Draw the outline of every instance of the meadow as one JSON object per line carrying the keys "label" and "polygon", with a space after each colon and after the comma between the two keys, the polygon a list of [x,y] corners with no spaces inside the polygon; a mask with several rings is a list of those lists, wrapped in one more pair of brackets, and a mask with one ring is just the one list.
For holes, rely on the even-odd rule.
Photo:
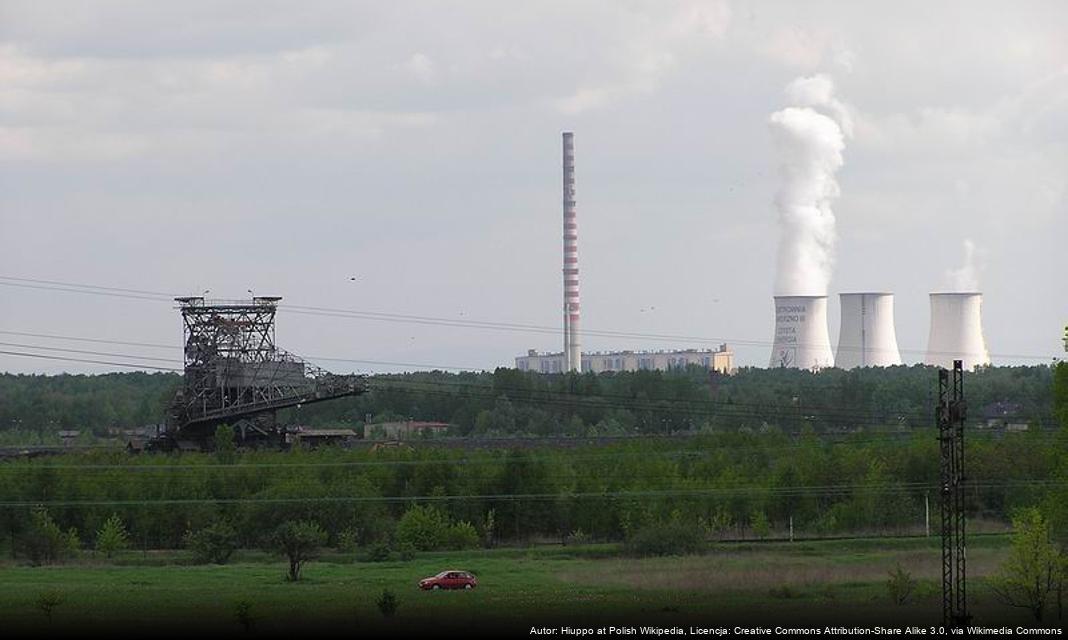
{"label": "meadow", "polygon": [[[314,632],[358,633],[429,630],[528,634],[531,626],[595,627],[608,625],[703,626],[744,624],[823,625],[866,624],[936,626],[941,623],[938,538],[915,538],[716,544],[704,554],[681,557],[633,558],[622,556],[620,545],[559,546],[420,553],[412,561],[360,562],[353,555],[330,552],[308,565],[300,583],[286,582],[284,561],[265,552],[239,552],[228,565],[194,565],[183,551],[125,552],[109,561],[87,554],[67,565],[32,567],[9,562],[0,566],[0,606],[5,631],[19,635],[98,631],[124,635],[185,635],[191,633],[242,633],[250,619],[252,633],[269,635]],[[969,597],[976,624],[1031,624],[1027,612],[998,604],[982,580],[996,570],[1008,553],[1007,535],[974,536],[969,547]],[[417,579],[451,568],[471,570],[481,585],[471,592],[421,592],[416,587]],[[894,604],[887,589],[888,573],[899,566],[909,572],[917,583],[906,604]],[[376,603],[386,589],[397,596],[397,610],[387,618]],[[48,593],[58,598],[50,622],[39,603]]]}

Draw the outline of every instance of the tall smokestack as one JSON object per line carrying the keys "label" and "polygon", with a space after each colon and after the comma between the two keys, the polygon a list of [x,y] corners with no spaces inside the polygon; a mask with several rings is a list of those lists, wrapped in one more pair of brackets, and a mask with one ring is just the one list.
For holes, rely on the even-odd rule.
{"label": "tall smokestack", "polygon": [[778,367],[808,369],[812,370],[834,366],[834,359],[831,350],[828,331],[826,296],[775,296],[776,323],[770,367]]}
{"label": "tall smokestack", "polygon": [[840,293],[841,321],[838,348],[836,355],[836,366],[843,369],[877,366],[882,367],[902,364],[897,342],[894,321],[894,299],[891,293],[869,293]]}
{"label": "tall smokestack", "polygon": [[951,369],[954,360],[962,360],[965,369],[971,369],[978,365],[990,365],[990,359],[983,333],[981,316],[982,294],[977,292],[930,293],[931,312],[929,340],[925,363]]}
{"label": "tall smokestack", "polygon": [[581,348],[579,336],[580,314],[578,253],[577,240],[578,236],[575,194],[574,159],[574,133],[565,131],[562,135],[563,141],[563,219],[564,259],[563,266],[564,288],[564,349],[565,367],[567,371],[581,372]]}

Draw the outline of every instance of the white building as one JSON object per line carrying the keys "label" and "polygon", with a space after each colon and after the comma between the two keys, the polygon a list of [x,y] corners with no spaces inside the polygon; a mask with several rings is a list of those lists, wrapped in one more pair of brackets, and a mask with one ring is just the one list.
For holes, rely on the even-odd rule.
{"label": "white building", "polygon": [[[662,371],[685,368],[690,365],[696,365],[706,369],[726,374],[735,373],[734,354],[725,343],[715,350],[701,349],[643,351],[620,351],[583,353],[581,371],[595,373],[625,371],[652,370]],[[564,352],[544,353],[529,349],[526,356],[515,357],[516,368],[522,371],[533,371],[543,373],[560,373],[566,370]]]}

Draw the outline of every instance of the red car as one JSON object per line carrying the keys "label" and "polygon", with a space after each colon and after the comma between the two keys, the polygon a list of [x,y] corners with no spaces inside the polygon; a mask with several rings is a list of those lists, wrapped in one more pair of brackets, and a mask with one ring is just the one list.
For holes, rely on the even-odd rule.
{"label": "red car", "polygon": [[453,570],[448,570],[440,573],[434,576],[422,579],[419,583],[419,588],[423,590],[456,589],[464,589],[469,590],[477,587],[477,580],[474,575],[467,571]]}

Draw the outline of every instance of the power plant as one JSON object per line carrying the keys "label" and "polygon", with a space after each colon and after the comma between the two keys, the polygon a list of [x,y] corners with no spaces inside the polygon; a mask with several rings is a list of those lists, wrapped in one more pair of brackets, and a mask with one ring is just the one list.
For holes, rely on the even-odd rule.
{"label": "power plant", "polygon": [[779,367],[809,369],[820,369],[834,366],[834,358],[831,351],[827,317],[827,296],[803,295],[801,296],[774,296],[775,316],[775,325],[773,347],[769,366],[773,368]]}
{"label": "power plant", "polygon": [[[886,292],[839,293],[841,321],[836,352],[832,352],[828,324],[828,299],[826,295],[774,295],[775,323],[769,367],[817,370],[836,366],[843,369],[902,365],[895,327],[894,294]],[[519,370],[546,373],[664,370],[697,365],[721,373],[735,372],[734,353],[724,344],[717,349],[614,350],[582,353],[579,328],[581,324],[574,140],[573,131],[562,132],[563,280],[563,349],[559,352],[542,352],[532,349],[514,360]],[[950,368],[958,358],[969,368],[990,363],[981,324],[981,293],[931,293],[931,326],[925,363]],[[787,262],[780,256],[780,288],[788,290],[826,291],[830,259],[823,255],[814,273],[811,265],[799,258],[812,254],[812,250],[787,252]],[[826,234],[787,225],[790,238],[810,249],[809,244],[826,245]],[[822,200],[825,213],[810,224],[833,225],[833,217]],[[795,216],[787,219],[793,225]]]}
{"label": "power plant", "polygon": [[962,360],[965,369],[991,364],[983,331],[981,315],[982,294],[978,292],[937,292],[930,294],[930,329],[925,363],[951,369],[955,360]]}
{"label": "power plant", "polygon": [[578,252],[578,232],[576,211],[574,163],[574,132],[563,132],[562,137],[563,169],[563,249],[564,311],[564,349],[566,370],[578,372],[582,371],[581,346],[579,336],[580,313]]}
{"label": "power plant", "polygon": [[[727,344],[722,344],[716,349],[648,350],[634,351],[630,350],[616,351],[590,352],[582,354],[581,371],[596,373],[650,370],[661,370],[685,369],[690,366],[696,366],[723,374],[735,373],[734,354]],[[532,349],[524,356],[515,357],[516,368],[520,370],[544,373],[560,373],[565,371],[565,356],[562,352],[544,353]]]}
{"label": "power plant", "polygon": [[563,278],[564,305],[563,310],[563,350],[559,352],[542,352],[532,349],[525,355],[515,357],[515,365],[518,370],[545,373],[557,373],[590,371],[595,373],[646,370],[663,370],[699,366],[709,370],[727,374],[735,372],[734,353],[724,343],[717,349],[643,350],[617,350],[582,354],[579,329],[581,320],[579,286],[578,245],[578,231],[576,207],[574,132],[562,132]]}
{"label": "power plant", "polygon": [[892,293],[840,293],[841,319],[839,339],[835,362],[837,367],[843,369],[877,366],[884,367],[902,364],[897,342],[894,320],[894,298]]}

